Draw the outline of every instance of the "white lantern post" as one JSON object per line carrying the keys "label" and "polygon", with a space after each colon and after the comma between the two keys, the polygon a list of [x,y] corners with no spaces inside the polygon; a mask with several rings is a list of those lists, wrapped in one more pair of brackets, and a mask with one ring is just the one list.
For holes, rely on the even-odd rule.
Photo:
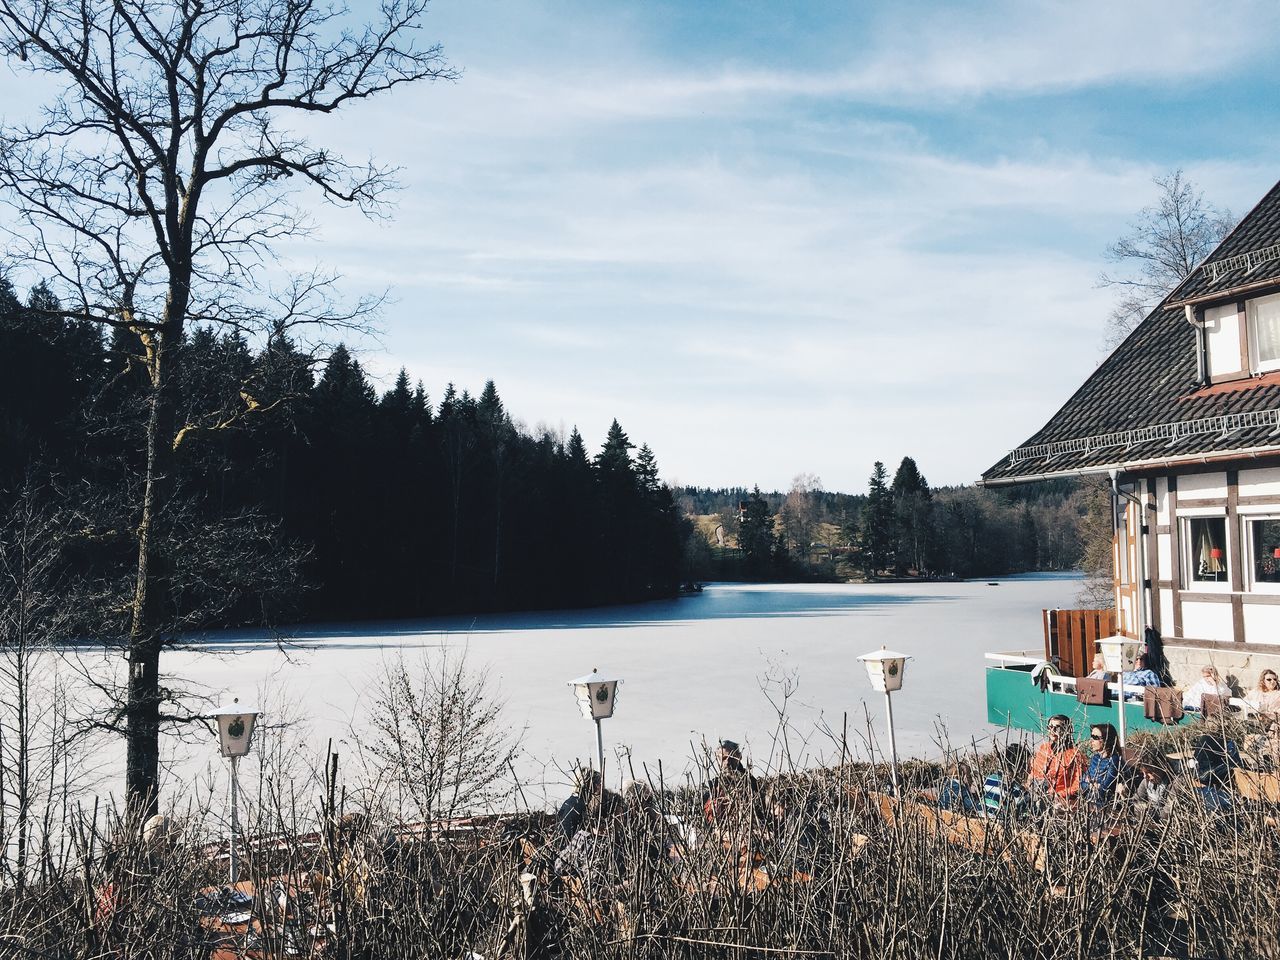
{"label": "white lantern post", "polygon": [[568,682],[573,688],[584,718],[594,720],[596,727],[599,770],[602,790],[604,782],[604,756],[601,721],[613,716],[618,684],[623,681],[619,679],[609,679],[600,673],[597,668],[593,668],[592,673]]}
{"label": "white lantern post", "polygon": [[1115,635],[1098,641],[1104,660],[1105,669],[1116,673],[1119,687],[1118,720],[1118,734],[1120,746],[1124,747],[1126,743],[1125,698],[1124,674],[1127,664],[1131,666],[1141,645],[1141,641],[1122,635]]}
{"label": "white lantern post", "polygon": [[217,723],[221,755],[230,759],[231,774],[230,793],[229,856],[229,869],[230,883],[235,884],[238,880],[239,867],[237,850],[238,816],[238,759],[247,754],[250,748],[255,724],[260,712],[255,709],[241,706],[237,697],[231,703],[215,709],[212,714]]}
{"label": "white lantern post", "polygon": [[906,660],[911,659],[908,655],[887,650],[883,647],[878,651],[860,656],[858,660],[864,663],[872,688],[885,694],[888,733],[891,753],[891,779],[895,796],[899,795],[898,770],[898,763],[891,694],[901,689]]}

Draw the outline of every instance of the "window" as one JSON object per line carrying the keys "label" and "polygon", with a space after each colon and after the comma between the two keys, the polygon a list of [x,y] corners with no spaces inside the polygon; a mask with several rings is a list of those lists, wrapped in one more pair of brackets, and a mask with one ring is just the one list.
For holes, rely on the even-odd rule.
{"label": "window", "polygon": [[1280,585],[1280,517],[1250,517],[1245,519],[1246,542],[1249,549],[1249,566],[1252,584],[1258,585],[1269,584]]}
{"label": "window", "polygon": [[1189,584],[1228,583],[1228,564],[1226,550],[1226,521],[1224,517],[1193,517],[1185,520],[1186,544],[1186,580]]}
{"label": "window", "polygon": [[1262,372],[1280,369],[1280,294],[1250,300],[1247,304],[1247,318],[1254,372]]}

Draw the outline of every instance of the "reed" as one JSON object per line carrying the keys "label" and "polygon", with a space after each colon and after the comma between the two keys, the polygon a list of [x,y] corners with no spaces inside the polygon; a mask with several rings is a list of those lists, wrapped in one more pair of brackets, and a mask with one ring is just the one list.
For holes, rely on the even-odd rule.
{"label": "reed", "polygon": [[[45,958],[416,957],[766,958],[781,957],[965,958],[1280,957],[1280,876],[1274,808],[1240,801],[1229,811],[1210,813],[1189,796],[1160,821],[1134,811],[1103,815],[1082,808],[1016,827],[947,815],[909,798],[936,783],[938,767],[915,761],[904,766],[902,802],[885,796],[886,770],[881,765],[849,763],[815,770],[779,770],[730,798],[709,824],[697,779],[676,788],[648,776],[621,801],[591,804],[586,823],[596,837],[579,873],[555,864],[565,844],[548,814],[494,815],[433,823],[406,823],[384,804],[350,800],[370,795],[361,785],[310,781],[267,792],[250,813],[243,861],[253,903],[217,902],[226,865],[216,819],[208,809],[191,810],[144,837],[137,824],[104,809],[80,811],[56,843],[47,841],[25,884],[0,889],[0,956]],[[970,760],[984,770],[997,761],[979,754]]]}

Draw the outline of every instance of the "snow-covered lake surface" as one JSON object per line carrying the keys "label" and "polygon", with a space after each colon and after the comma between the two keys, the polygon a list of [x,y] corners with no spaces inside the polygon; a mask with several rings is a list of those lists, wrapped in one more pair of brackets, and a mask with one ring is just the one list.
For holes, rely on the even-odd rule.
{"label": "snow-covered lake surface", "polygon": [[[1041,608],[1075,606],[1079,577],[1038,575],[987,582],[856,585],[711,585],[699,596],[614,608],[308,627],[294,632],[283,646],[260,633],[218,633],[194,649],[166,653],[162,671],[217,700],[234,695],[262,704],[270,716],[298,719],[287,738],[294,761],[321,766],[327,741],[332,737],[348,771],[357,760],[357,742],[376,678],[394,658],[440,657],[441,646],[465,653],[473,668],[487,668],[506,702],[504,716],[512,729],[525,731],[520,773],[532,782],[534,795],[558,796],[573,760],[595,755],[594,725],[581,717],[566,681],[596,668],[623,678],[615,717],[605,722],[606,752],[627,748],[636,774],[661,762],[667,779],[690,767],[692,756],[722,737],[743,743],[755,768],[776,765],[778,717],[774,707],[784,684],[790,684],[788,740],[794,762],[812,765],[838,755],[838,739],[846,711],[851,749],[864,758],[867,728],[883,743],[883,696],[872,693],[857,655],[886,646],[913,655],[893,706],[903,755],[938,755],[940,725],[953,745],[981,744],[994,733],[985,720],[983,653],[1041,648]],[[170,744],[166,793],[222,774],[213,743]],[[613,762],[611,780],[628,772],[626,759]],[[110,765],[118,763],[110,746],[101,757]]]}

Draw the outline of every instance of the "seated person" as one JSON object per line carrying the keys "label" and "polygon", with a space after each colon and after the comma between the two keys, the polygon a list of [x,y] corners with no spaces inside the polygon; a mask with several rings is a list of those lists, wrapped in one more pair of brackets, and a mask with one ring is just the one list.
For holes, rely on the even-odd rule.
{"label": "seated person", "polygon": [[1090,738],[1092,753],[1080,779],[1080,791],[1083,798],[1094,806],[1101,807],[1109,805],[1113,800],[1124,769],[1124,761],[1119,746],[1118,734],[1114,726],[1108,723],[1092,725]]}
{"label": "seated person", "polygon": [[619,796],[603,787],[599,772],[581,766],[574,773],[574,792],[559,807],[556,815],[557,825],[565,840],[571,840],[582,827],[592,825],[591,820],[615,816],[622,810]]}
{"label": "seated person", "polygon": [[1155,748],[1142,753],[1137,763],[1141,778],[1133,794],[1132,799],[1135,809],[1144,811],[1154,819],[1161,820],[1168,816],[1173,806],[1175,791],[1174,773],[1165,759]]}
{"label": "seated person", "polygon": [[1216,668],[1211,665],[1205,665],[1201,670],[1201,679],[1184,691],[1183,698],[1184,708],[1197,711],[1201,709],[1203,697],[1207,694],[1230,697],[1231,693],[1230,687],[1222,681]]}
{"label": "seated person", "polygon": [[1026,780],[1029,762],[1028,750],[1020,743],[1009,743],[1000,751],[1001,769],[993,772],[986,777],[983,784],[983,805],[987,816],[1009,819],[1016,819],[1026,815],[1030,806],[1029,797],[1022,784]]}
{"label": "seated person", "polygon": [[940,808],[967,814],[980,814],[983,809],[981,794],[976,788],[972,767],[966,761],[954,761],[948,766],[946,774],[937,791],[937,803]]}
{"label": "seated person", "polygon": [[721,740],[717,752],[719,775],[711,780],[703,794],[703,804],[704,814],[709,821],[721,821],[734,818],[735,814],[743,817],[750,815],[758,821],[763,819],[759,783],[743,764],[739,744],[729,740]]}
{"label": "seated person", "polygon": [[1107,681],[1111,681],[1111,674],[1106,668],[1104,655],[1098,652],[1093,658],[1091,672],[1087,675],[1086,679],[1099,679]]}
{"label": "seated person", "polygon": [[1246,738],[1245,747],[1253,767],[1260,771],[1269,772],[1280,769],[1280,720],[1274,720],[1267,717],[1268,722],[1265,730],[1249,734]]}
{"label": "seated person", "polygon": [[1280,680],[1275,670],[1268,668],[1262,671],[1256,688],[1248,692],[1244,698],[1254,710],[1261,714],[1280,715]]}
{"label": "seated person", "polygon": [[556,816],[557,825],[565,840],[571,839],[581,826],[586,815],[588,805],[593,794],[598,794],[601,786],[599,773],[584,767],[579,767],[574,772],[574,791],[559,807]]}
{"label": "seated person", "polygon": [[1060,807],[1074,805],[1080,786],[1080,778],[1086,766],[1083,757],[1073,743],[1070,717],[1060,714],[1050,717],[1047,725],[1048,739],[1038,747],[1033,757],[1025,785],[1034,802],[1048,802]]}
{"label": "seated person", "polygon": [[1140,653],[1135,661],[1134,670],[1122,672],[1123,685],[1130,687],[1142,687],[1147,686],[1158,687],[1162,685],[1159,676],[1148,666],[1146,656]]}

